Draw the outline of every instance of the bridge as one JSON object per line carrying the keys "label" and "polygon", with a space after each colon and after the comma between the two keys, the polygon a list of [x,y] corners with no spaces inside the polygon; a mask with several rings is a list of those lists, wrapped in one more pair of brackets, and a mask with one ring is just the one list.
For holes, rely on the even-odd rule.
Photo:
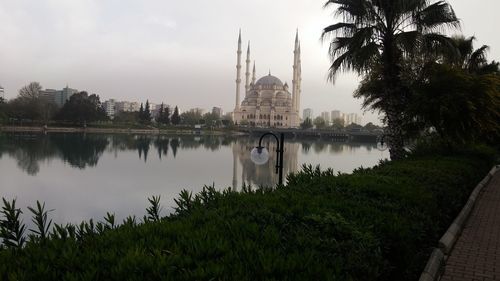
{"label": "bridge", "polygon": [[260,135],[267,132],[280,133],[284,133],[287,138],[318,138],[326,140],[337,141],[355,141],[372,142],[376,142],[379,137],[384,133],[380,132],[356,131],[346,131],[324,130],[303,129],[299,129],[269,128],[239,128],[238,131],[247,133],[251,135]]}

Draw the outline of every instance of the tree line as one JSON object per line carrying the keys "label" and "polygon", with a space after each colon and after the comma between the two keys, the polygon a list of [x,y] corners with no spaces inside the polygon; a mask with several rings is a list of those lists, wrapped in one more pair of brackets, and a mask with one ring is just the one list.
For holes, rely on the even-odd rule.
{"label": "tree line", "polygon": [[147,125],[167,126],[174,125],[172,126],[182,125],[193,126],[197,124],[202,124],[213,127],[220,126],[229,126],[233,124],[229,116],[220,116],[212,112],[201,114],[201,112],[192,110],[181,113],[177,105],[172,110],[169,106],[162,103],[156,113],[152,111],[149,100],[141,104],[138,111],[126,111],[116,112],[113,121],[106,113],[98,95],[94,94],[89,94],[85,91],[79,92],[72,95],[69,99],[62,107],[58,107],[54,101],[42,95],[42,86],[37,82],[32,82],[20,89],[17,97],[8,101],[0,97],[0,123],[31,121],[41,122],[46,124],[51,121],[69,122],[73,124],[84,125],[95,122],[108,122]]}

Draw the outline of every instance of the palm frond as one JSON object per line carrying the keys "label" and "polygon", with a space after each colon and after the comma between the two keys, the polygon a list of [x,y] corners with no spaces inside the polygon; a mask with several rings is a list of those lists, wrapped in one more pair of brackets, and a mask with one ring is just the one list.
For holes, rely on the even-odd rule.
{"label": "palm frond", "polygon": [[476,50],[471,54],[467,64],[467,69],[471,72],[477,72],[481,66],[487,64],[487,60],[486,57],[487,53],[489,50],[489,46],[485,45],[483,45],[483,46]]}
{"label": "palm frond", "polygon": [[352,36],[356,30],[357,28],[355,24],[349,23],[339,22],[341,23],[334,24],[324,28],[320,39],[324,40],[327,36],[332,35],[341,34],[348,35]]}
{"label": "palm frond", "polygon": [[460,28],[460,22],[451,6],[444,1],[439,1],[428,6],[422,10],[417,12],[415,16],[415,25],[421,30],[427,32],[433,32],[437,31],[442,32],[444,28],[450,28],[455,29]]}
{"label": "palm frond", "polygon": [[458,52],[455,46],[452,38],[446,36],[439,33],[429,33],[423,35],[421,45],[422,53],[427,54],[432,56],[451,57],[457,56]]}

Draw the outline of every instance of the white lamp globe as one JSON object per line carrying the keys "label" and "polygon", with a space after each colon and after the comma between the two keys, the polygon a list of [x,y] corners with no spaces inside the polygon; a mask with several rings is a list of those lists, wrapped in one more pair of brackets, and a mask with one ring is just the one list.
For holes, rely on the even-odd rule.
{"label": "white lamp globe", "polygon": [[250,154],[251,161],[258,165],[262,165],[266,163],[269,159],[269,153],[267,149],[263,147],[257,147],[253,148]]}
{"label": "white lamp globe", "polygon": [[386,142],[380,141],[378,142],[377,143],[377,148],[379,151],[383,151],[387,150],[388,147]]}

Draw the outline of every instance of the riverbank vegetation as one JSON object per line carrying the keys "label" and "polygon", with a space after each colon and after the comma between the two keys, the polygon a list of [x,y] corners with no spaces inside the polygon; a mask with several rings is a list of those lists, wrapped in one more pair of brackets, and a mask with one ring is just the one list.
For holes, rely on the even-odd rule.
{"label": "riverbank vegetation", "polygon": [[212,186],[195,195],[184,190],[175,201],[177,205],[173,214],[163,216],[158,196],[150,198],[150,205],[144,218],[129,217],[120,224],[115,219],[113,214],[108,214],[100,221],[87,221],[77,225],[51,225],[49,207],[38,203],[29,211],[34,215],[34,229],[28,232],[19,218],[21,210],[17,209],[14,201],[5,200],[1,213],[0,232],[3,244],[0,253],[0,279],[5,280],[309,280],[416,280],[436,242],[460,210],[474,186],[487,173],[493,162],[493,152],[486,149],[455,148],[446,152],[427,146],[418,150],[404,160],[380,163],[377,167],[367,169],[361,168],[349,175],[307,166],[301,172],[289,176],[287,186],[275,188],[259,188],[243,187],[242,193],[229,189],[218,191]]}

